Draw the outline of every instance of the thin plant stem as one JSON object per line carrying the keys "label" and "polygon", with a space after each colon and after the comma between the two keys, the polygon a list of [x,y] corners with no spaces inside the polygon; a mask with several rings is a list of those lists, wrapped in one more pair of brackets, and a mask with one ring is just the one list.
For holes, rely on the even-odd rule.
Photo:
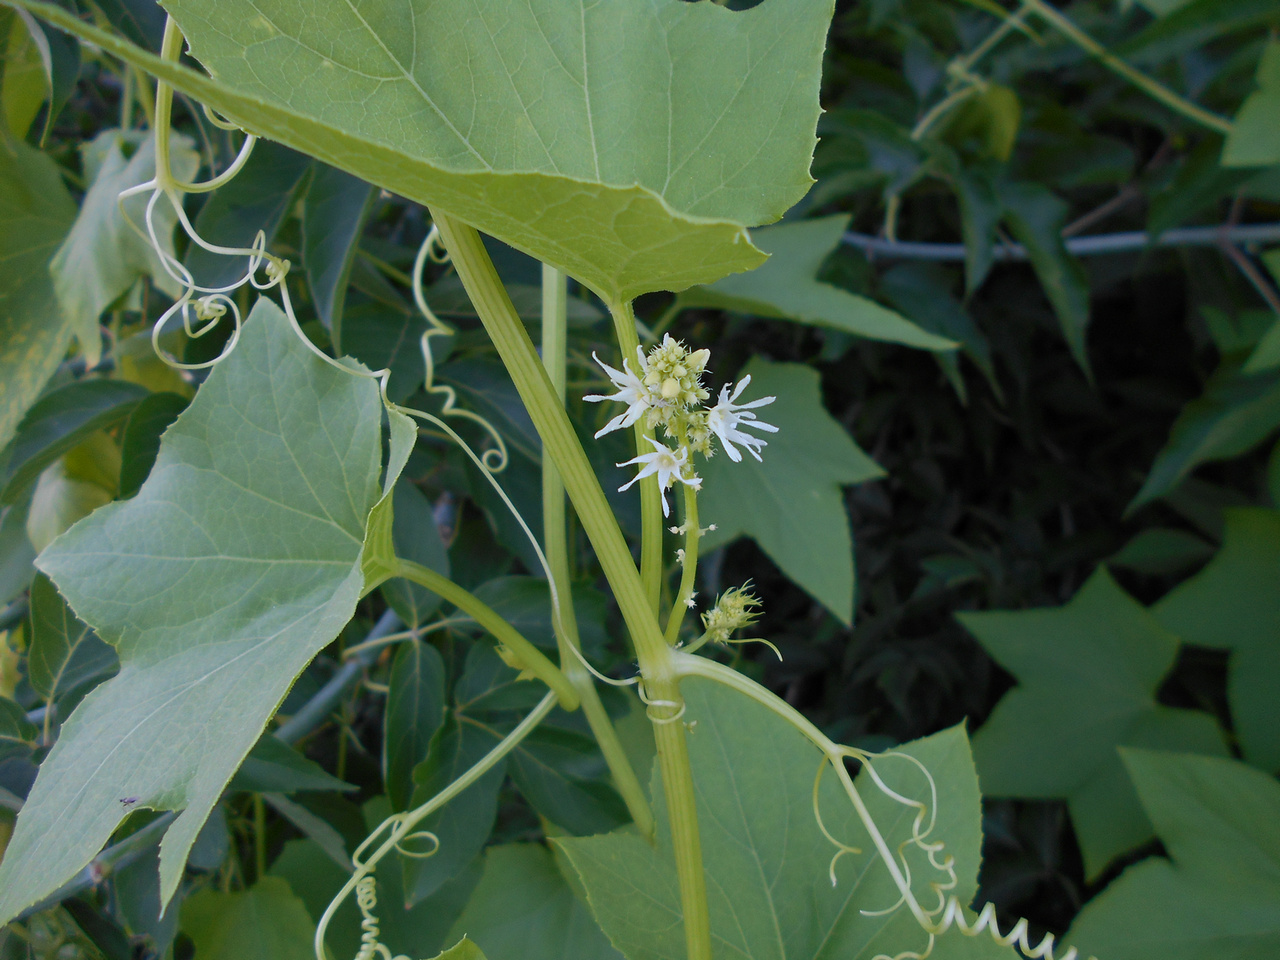
{"label": "thin plant stem", "polygon": [[1044,0],[1019,0],[1023,8],[1042,18],[1072,42],[1099,60],[1103,65],[1175,112],[1198,124],[1221,134],[1229,134],[1234,128],[1230,120],[1205,109],[1175,93],[1167,87],[1132,66],[1108,50]]}
{"label": "thin plant stem", "polygon": [[467,225],[433,209],[432,216],[466,290],[513,381],[549,455],[556,464],[569,497],[592,544],[633,639],[649,701],[670,822],[683,912],[687,960],[711,960],[710,928],[692,774],[689,764],[684,725],[678,721],[684,709],[673,667],[671,650],[665,643],[653,605],[596,476],[526,330],[501,283],[477,232]]}
{"label": "thin plant stem", "polygon": [[[654,836],[656,824],[647,796],[603,706],[593,679],[581,661],[581,643],[572,598],[567,531],[566,501],[563,483],[553,460],[545,455],[542,459],[542,483],[545,554],[556,588],[559,616],[554,619],[562,669],[578,692],[583,712],[605,759],[616,787],[641,833],[650,839]],[[544,264],[542,270],[542,360],[561,405],[565,402],[567,354],[567,277],[557,269]]]}
{"label": "thin plant stem", "polygon": [[576,709],[579,704],[578,694],[564,673],[503,618],[471,593],[435,571],[412,561],[397,559],[395,575],[427,588],[466,613],[514,655],[522,668],[527,670],[554,691],[562,707],[568,710]]}
{"label": "thin plant stem", "polygon": [[666,625],[665,638],[668,645],[675,646],[678,641],[680,630],[686,611],[690,609],[694,591],[701,533],[698,516],[696,490],[687,484],[682,484],[684,509],[685,543],[681,583]]}

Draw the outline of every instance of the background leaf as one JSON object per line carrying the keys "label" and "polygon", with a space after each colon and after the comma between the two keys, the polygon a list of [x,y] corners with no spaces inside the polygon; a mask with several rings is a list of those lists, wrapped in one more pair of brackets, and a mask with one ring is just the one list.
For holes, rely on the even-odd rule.
{"label": "background leaf", "polygon": [[311,946],[315,928],[302,903],[292,892],[284,879],[268,876],[260,879],[248,890],[230,893],[206,889],[197,892],[183,903],[181,910],[181,930],[190,937],[199,960],[306,960],[314,956]]}
{"label": "background leaf", "polygon": [[745,274],[732,275],[707,286],[695,287],[678,294],[677,308],[713,307],[753,316],[787,319],[822,326],[873,339],[890,341],[930,350],[954,350],[955,342],[927,331],[873,301],[817,279],[824,262],[839,245],[850,220],[845,215],[783,223],[753,232],[752,241],[771,258],[763,265]]}
{"label": "background leaf", "polygon": [[392,666],[386,712],[383,752],[384,781],[392,809],[397,812],[406,809],[413,791],[413,772],[418,763],[426,759],[431,741],[443,722],[445,705],[445,665],[438,651],[428,643],[414,639],[401,644]]}
{"label": "background leaf", "polygon": [[620,954],[611,947],[584,904],[579,901],[558,870],[551,852],[537,844],[510,844],[488,848],[484,856],[484,870],[480,883],[452,928],[449,939],[465,934],[471,937],[489,960],[620,960]]}
{"label": "background leaf", "polygon": [[854,442],[841,425],[831,419],[821,402],[817,372],[796,364],[776,364],[754,357],[742,372],[753,377],[747,397],[774,395],[778,399],[761,411],[761,419],[779,427],[778,433],[769,435],[761,464],[747,456],[738,464],[721,455],[698,465],[704,484],[699,500],[700,523],[715,523],[718,528],[703,539],[702,550],[711,550],[742,535],[751,536],[781,569],[846,624],[852,620],[854,585],[853,544],[840,486],[878,478],[883,472]]}
{"label": "background leaf", "polygon": [[1227,690],[1236,732],[1246,760],[1270,772],[1280,771],[1280,726],[1275,709],[1280,700],[1280,635],[1275,627],[1280,621],[1280,511],[1236,508],[1227,511],[1223,547],[1201,572],[1172,591],[1151,609],[1165,628],[1178,634],[1187,643],[1231,651]]}
{"label": "background leaf", "polygon": [[50,392],[33,405],[24,418],[9,450],[3,476],[3,486],[0,490],[0,502],[12,503],[23,493],[45,468],[98,431],[111,428],[128,417],[147,394],[146,389],[125,381],[88,379],[73,382]]}
{"label": "background leaf", "polygon": [[71,323],[58,307],[47,265],[76,218],[76,207],[61,180],[56,163],[38,151],[18,142],[0,147],[0,445],[8,445],[20,421],[63,358],[72,335]]}
{"label": "background leaf", "polygon": [[1280,786],[1274,779],[1233,760],[1126,749],[1124,759],[1142,802],[1171,858],[1153,857],[1130,867],[1082,911],[1067,938],[1086,952],[1106,949],[1134,960],[1213,960],[1220,958],[1264,958],[1280,950]]}
{"label": "background leaf", "polygon": [[1156,689],[1173,665],[1179,641],[1116,584],[1104,567],[1099,569],[1068,604],[1057,609],[959,614],[958,619],[1020,683],[1004,696],[974,737],[974,754],[984,789],[989,796],[1066,797],[1089,877],[1096,877],[1114,857],[1147,840],[1153,834],[1120,762],[1117,746],[1168,748],[1216,754],[1226,753],[1222,735],[1211,715],[1156,704]]}
{"label": "background leaf", "polygon": [[[145,231],[145,212],[150,194],[137,195],[120,204],[118,194],[155,176],[155,139],[117,130],[107,130],[85,147],[85,152],[97,154],[97,170],[72,229],[50,265],[57,297],[72,325],[89,368],[96,366],[101,355],[101,335],[97,324],[103,311],[132,287],[140,277],[150,276],[162,290],[175,295],[179,289],[163,268],[147,238],[129,225],[129,221]],[[190,138],[178,135],[171,140],[171,170],[180,180],[191,180],[200,163]],[[174,255],[172,240],[178,214],[163,200],[154,207],[155,233],[167,254]]]}
{"label": "background leaf", "polygon": [[341,353],[343,309],[351,266],[374,192],[372,186],[335,168],[318,164],[304,197],[302,217],[303,237],[303,257],[307,279],[317,314]]}
{"label": "background leaf", "polygon": [[30,600],[32,633],[28,653],[28,673],[32,687],[50,704],[114,675],[119,667],[119,659],[114,649],[96,636],[88,626],[77,618],[46,576],[38,573],[31,586]]}

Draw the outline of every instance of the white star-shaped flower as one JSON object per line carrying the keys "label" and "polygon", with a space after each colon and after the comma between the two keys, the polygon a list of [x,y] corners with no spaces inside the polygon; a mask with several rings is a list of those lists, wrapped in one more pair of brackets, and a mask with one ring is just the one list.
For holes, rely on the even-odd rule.
{"label": "white star-shaped flower", "polygon": [[625,491],[642,478],[656,474],[659,482],[664,517],[669,516],[669,507],[665,493],[677,480],[696,490],[701,487],[701,479],[696,476],[686,478],[683,474],[688,464],[689,451],[683,446],[677,453],[653,438],[646,435],[645,439],[655,447],[655,453],[644,454],[616,465],[620,467],[636,464],[641,465],[640,471],[630,481],[619,488],[619,492]]}
{"label": "white star-shaped flower", "polygon": [[624,359],[622,372],[602,362],[593,351],[593,358],[605,371],[618,392],[612,395],[589,395],[582,398],[588,402],[615,401],[628,404],[627,410],[612,419],[594,435],[596,439],[615,430],[633,426],[657,400],[652,389],[640,379],[647,369],[642,348],[637,347],[640,376],[630,370],[629,360]]}
{"label": "white star-shaped flower", "polygon": [[758,461],[763,461],[758,450],[767,445],[766,441],[754,435],[742,432],[738,427],[747,427],[768,432],[777,432],[777,427],[759,420],[750,410],[772,403],[776,398],[772,396],[756,400],[746,404],[738,404],[734,402],[749,384],[752,377],[748,374],[735,386],[731,394],[728,385],[722,385],[716,406],[707,411],[707,428],[718,437],[730,459],[739,463],[743,457],[733,444],[738,443],[747,449]]}

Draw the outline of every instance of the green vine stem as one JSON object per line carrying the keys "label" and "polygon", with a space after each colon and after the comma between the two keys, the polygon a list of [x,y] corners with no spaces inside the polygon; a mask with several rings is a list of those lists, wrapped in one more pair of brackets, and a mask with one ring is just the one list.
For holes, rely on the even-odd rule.
{"label": "green vine stem", "polygon": [[[659,613],[663,563],[662,551],[664,539],[661,494],[656,476],[649,476],[639,482],[642,522],[640,576],[655,615]],[[639,340],[633,306],[628,300],[620,305],[610,304],[609,307],[624,363],[636,364]],[[633,430],[638,454],[651,451],[647,437],[652,437],[653,431],[641,421],[634,426]]]}
{"label": "green vine stem", "polygon": [[544,452],[555,462],[565,487],[593,547],[633,639],[650,708],[671,829],[681,895],[688,960],[711,960],[710,928],[693,782],[683,724],[678,721],[684,709],[672,660],[672,652],[664,640],[654,608],[593,469],[556,394],[555,389],[474,228],[433,209],[432,216],[471,301],[505,365],[542,440]]}
{"label": "green vine stem", "polygon": [[1072,42],[1096,58],[1106,67],[1172,110],[1205,127],[1225,135],[1232,131],[1233,126],[1230,120],[1205,109],[1175,93],[1167,87],[1133,67],[1124,60],[1112,53],[1077,26],[1069,19],[1043,0],[1019,0],[1022,7],[1045,20]]}
{"label": "green vine stem", "polygon": [[573,710],[579,706],[579,694],[564,673],[503,618],[475,596],[437,572],[414,562],[397,558],[394,574],[426,588],[466,613],[508,650],[519,667],[534,675],[551,689],[564,709]]}
{"label": "green vine stem", "polygon": [[[554,619],[562,669],[578,693],[584,714],[605,759],[616,787],[641,833],[652,840],[657,827],[647,796],[603,706],[592,678],[579,658],[581,648],[570,582],[565,491],[556,465],[549,456],[542,459],[542,485],[544,528],[544,550],[554,583],[558,617]],[[557,396],[563,406],[566,388],[567,335],[566,310],[567,283],[565,275],[551,266],[542,265],[542,359]]]}

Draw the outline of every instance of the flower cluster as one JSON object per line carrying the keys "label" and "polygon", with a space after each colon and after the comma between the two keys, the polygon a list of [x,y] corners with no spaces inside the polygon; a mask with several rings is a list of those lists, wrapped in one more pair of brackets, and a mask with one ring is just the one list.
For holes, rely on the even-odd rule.
{"label": "flower cluster", "polygon": [[640,478],[656,475],[660,486],[664,516],[670,515],[665,493],[678,481],[697,491],[702,484],[691,461],[693,452],[708,457],[713,455],[712,437],[717,437],[731,461],[741,462],[740,445],[760,462],[759,450],[768,444],[760,436],[744,432],[744,427],[766,432],[776,432],[777,427],[759,420],[752,410],[775,401],[772,396],[741,404],[736,401],[751,381],[747,375],[731,390],[728,384],[721,388],[716,405],[705,407],[711,393],[700,382],[711,354],[707,349],[692,351],[668,334],[647,354],[637,345],[635,370],[627,357],[621,371],[596,358],[617,391],[610,395],[588,395],[584,399],[591,402],[614,401],[626,404],[627,409],[610,420],[595,436],[600,437],[613,431],[640,424],[653,431],[661,429],[668,443],[646,436],[655,451],[642,454],[617,466],[639,465],[639,473],[619,490],[626,490]]}
{"label": "flower cluster", "polygon": [[730,588],[718,597],[713,608],[702,614],[701,619],[709,642],[728,643],[735,632],[753,624],[759,616],[760,601],[751,593],[748,584],[741,587]]}

